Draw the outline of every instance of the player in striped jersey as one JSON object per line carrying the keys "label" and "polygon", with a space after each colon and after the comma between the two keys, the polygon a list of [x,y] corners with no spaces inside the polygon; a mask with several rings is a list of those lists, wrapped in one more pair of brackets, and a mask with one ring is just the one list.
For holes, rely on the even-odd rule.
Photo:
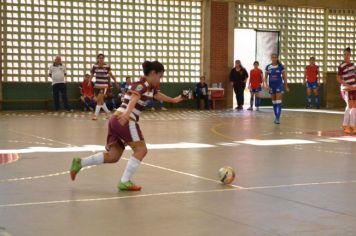
{"label": "player in striped jersey", "polygon": [[147,147],[138,123],[140,115],[145,105],[147,100],[154,98],[160,101],[175,103],[181,102],[183,99],[182,94],[174,98],[169,97],[158,91],[160,80],[164,72],[164,68],[162,64],[157,61],[152,62],[146,61],[142,64],[144,75],[139,82],[130,84],[128,91],[125,95],[123,103],[120,107],[110,119],[108,129],[107,143],[106,147],[107,151],[95,154],[86,158],[73,158],[70,174],[73,181],[82,167],[93,165],[97,165],[105,163],[114,163],[119,160],[127,144],[134,151],[128,162],[126,168],[118,185],[118,190],[125,191],[137,191],[142,190],[140,186],[134,184],[131,180],[133,175],[139,166],[141,162],[147,153]]}
{"label": "player in striped jersey", "polygon": [[90,83],[92,79],[95,75],[96,80],[94,86],[94,92],[96,99],[97,104],[95,110],[95,114],[92,119],[97,121],[97,118],[100,112],[101,108],[106,112],[107,116],[108,119],[110,112],[106,105],[104,101],[105,95],[106,92],[109,87],[110,79],[111,77],[115,82],[116,85],[116,80],[111,71],[110,65],[106,64],[104,61],[105,56],[103,54],[99,54],[97,57],[97,63],[93,65],[92,69],[91,70],[91,76]]}
{"label": "player in striped jersey", "polygon": [[347,47],[344,51],[344,61],[339,65],[338,70],[337,81],[342,85],[342,89],[347,93],[347,107],[345,110],[343,125],[344,132],[349,134],[353,133],[356,134],[356,75],[355,71],[356,69],[355,65],[351,60],[351,49]]}
{"label": "player in striped jersey", "polygon": [[320,108],[318,90],[318,80],[319,68],[320,67],[315,64],[315,57],[310,57],[310,61],[309,59],[310,64],[305,68],[305,79],[303,83],[303,84],[307,86],[307,104],[306,108],[311,108],[311,95],[313,91],[315,101],[315,105],[318,110]]}

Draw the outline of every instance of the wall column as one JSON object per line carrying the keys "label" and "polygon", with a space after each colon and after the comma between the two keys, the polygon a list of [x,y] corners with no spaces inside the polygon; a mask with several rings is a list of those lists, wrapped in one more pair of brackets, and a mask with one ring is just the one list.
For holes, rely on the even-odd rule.
{"label": "wall column", "polygon": [[221,83],[225,89],[226,95],[225,94],[226,99],[224,103],[218,104],[218,108],[226,108],[228,103],[231,99],[231,88],[228,77],[230,69],[229,62],[229,2],[219,2],[211,1],[211,10],[210,45],[210,87],[214,83]]}

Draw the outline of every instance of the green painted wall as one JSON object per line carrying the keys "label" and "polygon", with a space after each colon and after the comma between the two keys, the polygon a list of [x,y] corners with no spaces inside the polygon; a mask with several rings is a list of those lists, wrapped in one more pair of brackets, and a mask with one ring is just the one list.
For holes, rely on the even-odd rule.
{"label": "green painted wall", "polygon": [[[29,83],[7,82],[3,82],[3,100],[5,101],[2,106],[2,110],[21,110],[44,109],[52,109],[52,100],[51,83]],[[169,96],[178,96],[181,91],[188,89],[193,89],[196,83],[161,83],[161,91]],[[68,98],[70,102],[71,107],[75,109],[79,109],[82,107],[79,101],[80,93],[79,87],[79,83],[67,83],[67,88]],[[186,101],[179,104],[170,105],[166,104],[167,107],[189,108],[193,108],[195,104],[194,101]],[[35,100],[31,102],[13,102],[15,100]],[[10,100],[11,102],[5,102]]]}
{"label": "green painted wall", "polygon": [[[51,83],[28,83],[6,82],[3,85],[3,100],[43,100],[41,101],[28,102],[4,103],[2,109],[5,110],[22,110],[24,109],[28,110],[37,109],[52,109],[52,104]],[[306,90],[302,84],[289,84],[291,92],[285,93],[284,102],[284,107],[300,108],[305,107]],[[193,89],[195,84],[193,83],[162,83],[161,88],[162,92],[173,97],[178,95],[182,90],[189,89]],[[71,106],[75,109],[80,109],[81,107],[79,100],[80,95],[79,90],[79,83],[67,83],[68,96]],[[179,104],[170,105],[166,104],[168,108],[172,107],[177,108],[195,108],[195,100],[188,100],[190,101],[185,101]],[[271,99],[262,99],[262,106],[271,106]],[[323,91],[323,84],[320,88],[320,97],[322,106],[324,106]],[[48,101],[46,105],[45,100]]]}

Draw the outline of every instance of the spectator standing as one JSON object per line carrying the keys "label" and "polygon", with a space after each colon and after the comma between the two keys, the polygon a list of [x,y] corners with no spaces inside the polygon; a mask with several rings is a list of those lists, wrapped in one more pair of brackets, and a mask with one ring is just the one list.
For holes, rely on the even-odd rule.
{"label": "spectator standing", "polygon": [[50,66],[49,71],[49,76],[52,80],[52,85],[53,105],[53,109],[57,112],[60,108],[60,104],[59,100],[61,99],[59,97],[61,93],[61,95],[64,108],[68,111],[71,111],[70,107],[68,103],[67,93],[66,82],[66,75],[67,75],[65,66],[63,65],[61,61],[61,57],[59,55],[55,57],[54,63]]}
{"label": "spectator standing", "polygon": [[235,93],[238,106],[234,109],[241,110],[243,109],[244,99],[244,91],[246,87],[246,83],[248,76],[248,74],[246,70],[242,65],[240,60],[236,60],[235,63],[235,67],[231,70],[230,75],[230,81]]}

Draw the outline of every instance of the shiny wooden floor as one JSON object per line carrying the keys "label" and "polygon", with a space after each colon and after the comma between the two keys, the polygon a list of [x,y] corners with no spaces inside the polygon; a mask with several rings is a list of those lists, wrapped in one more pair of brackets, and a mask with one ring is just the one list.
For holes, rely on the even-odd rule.
{"label": "shiny wooden floor", "polygon": [[[70,181],[68,170],[73,157],[83,157],[102,149],[106,139],[107,120],[90,121],[90,114],[80,112],[70,113],[35,112],[0,112],[0,152],[9,163],[0,165],[0,235],[56,235],[205,235],[323,235],[356,235],[356,136],[344,136],[340,131],[341,113],[311,112],[292,110],[283,112],[280,126],[273,124],[272,110],[267,108],[259,112],[226,110],[216,111],[198,111],[180,110],[164,112],[145,112],[140,123],[150,150],[146,158],[133,179],[144,187],[139,193],[117,193],[116,186],[131,151],[126,149],[121,162],[88,168],[82,171],[75,182]],[[217,179],[217,170],[224,165],[232,166],[237,171],[237,177],[232,186],[221,185]]]}

